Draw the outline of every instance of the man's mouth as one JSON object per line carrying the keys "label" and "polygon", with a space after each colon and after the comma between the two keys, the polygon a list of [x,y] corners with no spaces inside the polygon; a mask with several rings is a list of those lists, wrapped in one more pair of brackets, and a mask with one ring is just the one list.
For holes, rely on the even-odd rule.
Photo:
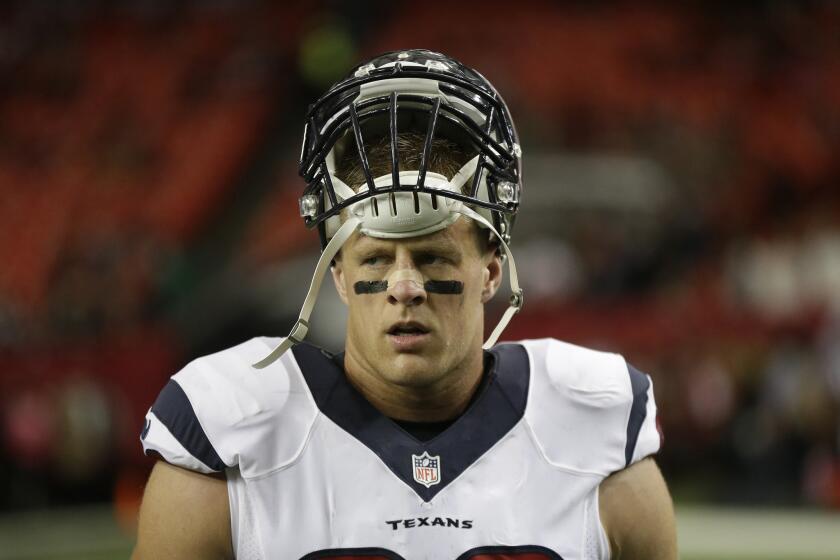
{"label": "man's mouth", "polygon": [[430,330],[420,323],[414,322],[401,322],[392,325],[388,332],[389,335],[398,336],[413,336],[425,334]]}

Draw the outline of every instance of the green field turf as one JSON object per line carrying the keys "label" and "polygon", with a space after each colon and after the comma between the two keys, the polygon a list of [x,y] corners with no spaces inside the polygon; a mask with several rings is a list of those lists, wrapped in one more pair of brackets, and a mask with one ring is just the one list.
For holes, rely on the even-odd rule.
{"label": "green field turf", "polygon": [[[677,509],[681,556],[682,560],[840,560],[840,514],[814,511],[738,509],[686,506]],[[129,558],[133,538],[120,532],[107,506],[67,510],[57,510],[0,516],[0,560],[113,560]]]}

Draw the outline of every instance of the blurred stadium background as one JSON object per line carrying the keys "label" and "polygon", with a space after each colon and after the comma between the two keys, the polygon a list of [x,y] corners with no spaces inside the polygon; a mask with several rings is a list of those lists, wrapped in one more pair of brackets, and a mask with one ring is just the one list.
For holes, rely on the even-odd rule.
{"label": "blurred stadium background", "polygon": [[[481,70],[506,96],[524,139],[526,190],[514,245],[529,301],[506,333],[508,339],[549,336],[620,352],[654,377],[666,443],[658,459],[676,498],[683,558],[840,559],[840,65],[840,4],[834,1],[666,2],[262,2],[258,1],[68,0],[0,3],[0,559],[108,559],[128,556],[138,504],[151,461],[142,456],[138,439],[143,415],[168,376],[194,357],[260,334],[283,335],[298,311],[317,253],[317,236],[304,230],[297,214],[297,159],[305,106],[361,58],[387,50],[419,46],[444,51]],[[326,347],[341,347],[342,312],[335,296],[320,301],[313,332]],[[501,314],[506,298],[500,297],[490,316]]]}

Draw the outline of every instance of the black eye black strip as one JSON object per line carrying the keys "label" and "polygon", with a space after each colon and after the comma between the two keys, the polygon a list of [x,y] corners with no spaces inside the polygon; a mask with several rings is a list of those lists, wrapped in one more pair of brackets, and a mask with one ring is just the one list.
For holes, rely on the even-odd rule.
{"label": "black eye black strip", "polygon": [[[464,286],[462,282],[451,280],[441,281],[443,280],[431,280],[424,283],[424,290],[430,293],[457,295],[463,293]],[[354,290],[356,294],[373,294],[386,291],[388,287],[388,282],[383,280],[376,281],[359,281],[354,284]]]}
{"label": "black eye black strip", "polygon": [[386,291],[388,284],[386,280],[379,280],[377,281],[359,281],[354,284],[354,290],[356,294],[373,294]]}
{"label": "black eye black strip", "polygon": [[429,280],[424,285],[425,290],[430,293],[445,294],[456,295],[462,293],[464,286],[462,282],[453,280]]}

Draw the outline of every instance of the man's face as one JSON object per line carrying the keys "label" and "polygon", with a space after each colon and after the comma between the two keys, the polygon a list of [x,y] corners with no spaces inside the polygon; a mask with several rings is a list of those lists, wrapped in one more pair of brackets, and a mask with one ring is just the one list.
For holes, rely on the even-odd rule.
{"label": "man's face", "polygon": [[483,305],[495,292],[501,279],[501,262],[492,249],[481,251],[472,221],[462,218],[446,229],[426,236],[395,240],[373,238],[356,233],[344,246],[333,270],[336,287],[349,309],[346,350],[368,371],[387,382],[410,387],[431,386],[479,352],[483,336]]}

